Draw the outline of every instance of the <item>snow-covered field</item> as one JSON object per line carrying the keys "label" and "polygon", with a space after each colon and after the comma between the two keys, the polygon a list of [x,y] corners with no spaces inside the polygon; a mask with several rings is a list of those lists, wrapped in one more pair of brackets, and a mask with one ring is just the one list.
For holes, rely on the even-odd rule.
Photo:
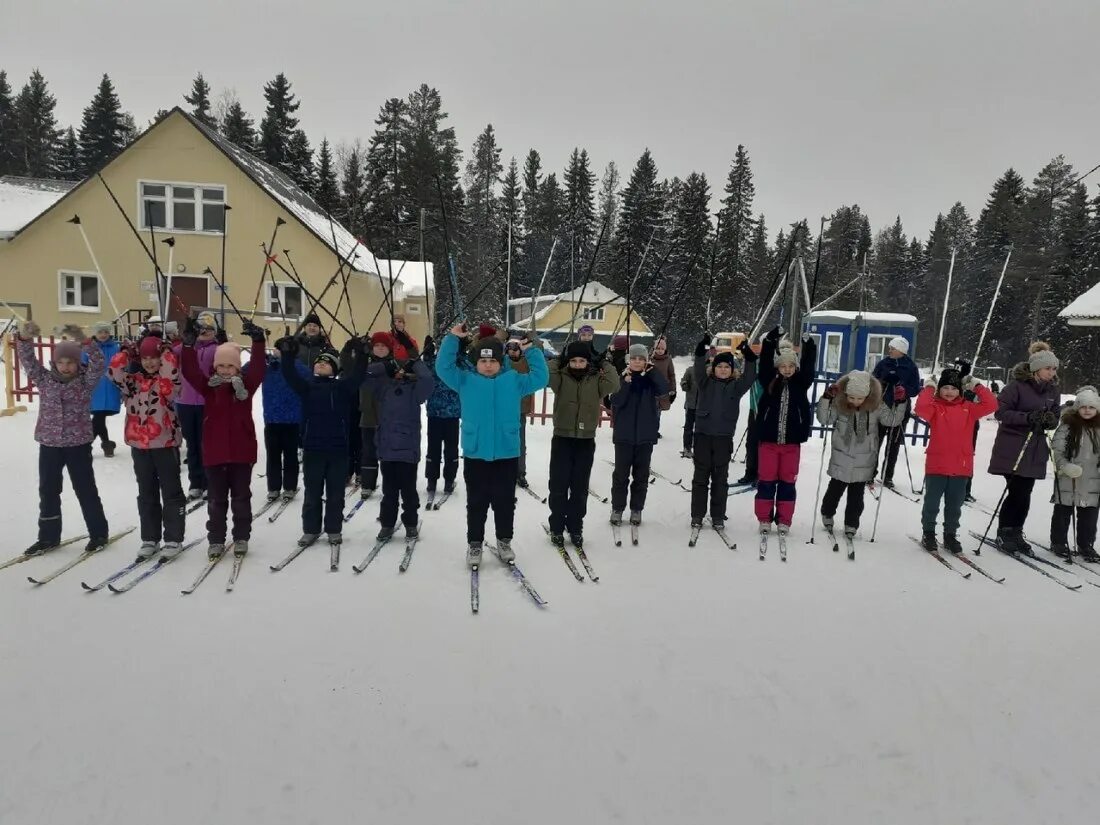
{"label": "snow-covered field", "polygon": [[[409,572],[399,576],[400,545],[392,543],[361,577],[349,569],[368,551],[378,504],[370,501],[347,527],[340,573],[328,572],[328,546],[310,549],[282,572],[268,572],[299,534],[298,502],[274,525],[260,519],[235,593],[224,593],[227,562],[192,596],[179,595],[205,561],[201,545],[127,594],[83,593],[79,581],[98,581],[131,560],[138,543],[136,533],[41,589],[26,582],[72,557],[75,547],[0,572],[0,824],[60,823],[629,823],[1083,823],[1093,821],[1100,722],[1094,712],[1100,657],[1088,653],[1100,612],[1100,592],[1089,584],[1073,593],[1008,558],[986,551],[977,562],[1007,579],[1004,585],[949,573],[905,537],[919,532],[919,505],[886,493],[875,544],[868,544],[875,503],[870,497],[855,563],[809,539],[821,441],[815,438],[804,450],[789,562],[757,560],[751,495],[730,498],[731,533],[741,548],[731,552],[710,532],[687,548],[688,494],[660,480],[651,487],[641,547],[612,546],[606,507],[591,499],[585,537],[600,583],[577,584],[542,534],[546,508],[522,493],[517,504],[517,561],[550,606],[540,611],[491,558],[481,570],[481,614],[470,614],[462,492],[425,522]],[[34,540],[37,502],[32,412],[0,420],[2,516],[7,558]],[[127,448],[109,460],[98,452],[94,465],[113,531],[136,523],[135,487]],[[690,463],[678,457],[681,403],[665,421],[653,466],[673,479],[690,477]],[[545,494],[550,427],[529,428],[531,484]],[[592,487],[610,493],[610,431],[601,430]],[[1037,538],[1047,535],[1049,485],[1040,485],[1028,527]],[[975,494],[991,508],[1000,492],[999,480],[979,474]],[[76,503],[66,492],[65,536],[84,532]],[[979,467],[987,462],[995,428],[987,422],[979,439]],[[967,508],[963,528],[983,530],[989,517]],[[202,511],[189,518],[188,538],[203,534]],[[909,448],[918,487],[924,466],[919,450]],[[121,444],[121,415],[109,425]],[[908,487],[902,457],[897,480]]]}

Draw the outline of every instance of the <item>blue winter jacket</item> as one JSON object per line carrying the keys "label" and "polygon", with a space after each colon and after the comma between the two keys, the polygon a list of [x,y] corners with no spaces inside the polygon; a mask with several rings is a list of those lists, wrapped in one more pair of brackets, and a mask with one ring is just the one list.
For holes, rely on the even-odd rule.
{"label": "blue winter jacket", "polygon": [[352,401],[363,379],[363,359],[357,360],[358,366],[335,377],[312,376],[305,378],[297,371],[294,359],[281,359],[281,371],[285,382],[302,398],[302,444],[304,450],[348,454],[350,422],[353,416]]}
{"label": "blue winter jacket", "polygon": [[375,434],[375,443],[378,449],[378,458],[383,461],[418,463],[420,459],[421,433],[421,408],[432,393],[435,381],[427,366],[420,359],[411,362],[415,379],[393,378],[387,376],[384,363],[376,362],[367,367],[365,382],[370,388],[377,404],[378,424]]}
{"label": "blue winter jacket", "polygon": [[[104,412],[110,415],[118,414],[121,407],[121,397],[119,389],[105,374],[95,387],[91,400],[90,408],[91,412]],[[103,354],[106,364],[110,364],[111,360],[121,349],[119,342],[113,337],[102,343],[98,339],[92,338]],[[88,364],[87,354],[82,354],[82,364]]]}
{"label": "blue winter jacket", "polygon": [[[264,420],[265,424],[300,424],[302,419],[302,406],[301,399],[296,391],[289,386],[280,369],[280,357],[269,353],[267,359],[267,369],[264,373],[262,399]],[[296,371],[303,380],[310,380],[311,372],[300,361],[294,359]]]}
{"label": "blue winter jacket", "polygon": [[669,392],[667,380],[660,371],[651,368],[642,373],[628,372],[632,379],[628,382],[623,379],[617,392],[611,396],[611,404],[614,411],[613,442],[638,445],[657,443],[659,427],[659,407],[657,398]]}
{"label": "blue winter jacket", "polygon": [[434,379],[434,387],[427,403],[427,413],[430,418],[455,419],[461,417],[461,406],[458,394],[439,379],[436,369],[438,355],[422,356],[422,360],[431,371]]}
{"label": "blue winter jacket", "polygon": [[520,417],[518,413],[521,399],[546,387],[549,382],[549,373],[542,350],[532,347],[526,351],[530,372],[525,374],[510,370],[504,370],[491,378],[461,367],[456,363],[459,341],[455,335],[448,335],[440,346],[436,368],[439,378],[459,394],[462,413],[461,429],[463,454],[467,458],[492,461],[519,457],[520,451]]}
{"label": "blue winter jacket", "polygon": [[900,385],[906,390],[907,398],[904,403],[908,403],[909,399],[915,399],[922,389],[922,382],[917,365],[908,355],[903,355],[899,360],[889,357],[883,358],[874,368],[873,375],[883,385],[884,401],[887,406],[892,407],[897,403],[894,398],[894,389]]}

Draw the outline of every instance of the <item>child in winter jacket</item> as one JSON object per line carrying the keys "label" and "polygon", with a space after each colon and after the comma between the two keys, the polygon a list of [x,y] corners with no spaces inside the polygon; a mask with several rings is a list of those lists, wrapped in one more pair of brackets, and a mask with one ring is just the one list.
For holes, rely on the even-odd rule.
{"label": "child in winter jacket", "polygon": [[[266,461],[267,500],[273,501],[281,497],[285,501],[291,500],[297,492],[300,468],[298,451],[301,440],[301,399],[289,385],[283,375],[280,355],[268,353],[262,388]],[[290,359],[298,375],[307,381],[311,373],[296,359]]]}
{"label": "child in winter jacket", "polygon": [[1064,410],[1052,440],[1052,457],[1056,468],[1055,501],[1050,530],[1051,550],[1063,558],[1072,558],[1067,533],[1076,514],[1075,534],[1077,551],[1085,562],[1100,562],[1094,547],[1100,498],[1100,395],[1094,386],[1085,386],[1077,390],[1073,405]]}
{"label": "child in winter jacket", "polygon": [[890,432],[880,431],[880,439],[886,443],[885,469],[883,475],[883,486],[894,487],[893,478],[899,451],[903,440],[903,428],[909,415],[910,400],[916,397],[921,388],[920,374],[915,362],[908,356],[909,342],[905,337],[897,336],[888,341],[887,355],[875,365],[873,375],[883,386],[883,402],[887,407],[902,406],[906,414],[897,419],[899,423],[891,428]]}
{"label": "child in winter jacket", "polygon": [[628,351],[628,367],[623,373],[619,389],[611,397],[614,412],[613,437],[615,460],[612,481],[611,524],[616,525],[621,523],[623,512],[627,504],[627,489],[629,484],[630,524],[640,524],[649,484],[649,473],[653,448],[658,439],[659,415],[659,399],[669,392],[664,375],[647,361],[648,352],[644,344],[631,345]]}
{"label": "child in winter jacket", "polygon": [[561,551],[564,547],[564,532],[568,531],[575,547],[583,547],[583,520],[586,514],[589,483],[595,450],[595,433],[601,416],[601,399],[616,392],[620,385],[619,375],[610,363],[597,359],[594,363],[590,344],[578,340],[567,345],[562,355],[549,364],[549,385],[554,395],[554,432],[551,445],[549,481],[549,525],[551,540]]}
{"label": "child in winter jacket", "polygon": [[[74,340],[64,340],[55,344],[52,365],[48,370],[38,362],[32,341],[41,334],[38,325],[29,320],[24,325],[17,343],[18,356],[26,376],[39,390],[39,409],[34,438],[39,444],[39,507],[38,540],[25,551],[27,555],[36,555],[54,548],[60,543],[62,527],[61,500],[63,470],[67,469],[72,486],[79,502],[89,537],[85,551],[93,552],[105,546],[108,538],[108,526],[96,484],[92,463],[91,445],[93,436],[89,411],[92,395],[105,370],[102,351],[76,327],[67,327],[66,331]],[[82,349],[89,359],[86,366],[81,364]]]}
{"label": "child in winter jacket", "polygon": [[[379,470],[379,461],[377,449],[378,407],[372,384],[362,381],[358,393],[360,456],[360,468],[361,498],[368,499],[377,488]],[[379,331],[369,337],[369,350],[365,350],[362,373],[365,377],[365,370],[373,363],[390,361],[393,357],[395,342],[389,333]],[[355,365],[353,355],[345,352],[341,359],[341,371],[345,376],[350,374]]]}
{"label": "child in winter jacket", "polygon": [[[202,449],[204,438],[204,389],[207,379],[214,373],[213,360],[221,335],[214,312],[201,312],[195,319],[188,319],[185,331],[195,334],[193,346],[199,374],[203,379],[197,384],[192,384],[184,373],[176,409],[186,444],[189,484],[188,499],[196,500],[205,496],[208,486]],[[182,341],[173,347],[173,351],[182,368]],[[149,332],[164,335],[160,329]]]}
{"label": "child in winter jacket", "polygon": [[830,480],[821,504],[822,523],[827,531],[832,535],[835,515],[842,497],[847,493],[843,525],[845,536],[850,540],[858,529],[864,506],[864,493],[867,483],[875,477],[877,460],[883,431],[903,419],[907,411],[905,405],[887,406],[884,402],[882,384],[865,371],[854,370],[826,389],[817,403],[816,413],[818,421],[826,427],[832,427],[828,473]]}
{"label": "child in winter jacket", "polygon": [[459,464],[459,430],[461,407],[458,394],[438,378],[436,345],[431,336],[426,336],[422,359],[435,378],[432,391],[427,403],[427,454],[425,467],[429,506],[434,498],[442,464],[442,474],[444,482],[444,493],[450,495],[454,490]]}
{"label": "child in winter jacket", "polygon": [[757,357],[745,341],[739,346],[745,365],[744,372],[738,373],[732,351],[716,354],[708,367],[706,362],[711,336],[707,332],[696,347],[693,369],[696,392],[695,447],[693,452],[694,474],[692,483],[691,524],[693,529],[701,528],[709,505],[712,525],[719,532],[724,531],[728,493],[728,472],[733,450],[733,438],[737,425],[742,397],[748,392],[756,379]]}
{"label": "child in winter jacket", "polygon": [[801,446],[809,437],[812,424],[808,392],[814,380],[816,360],[816,343],[808,334],[803,336],[801,356],[796,355],[790,340],[782,339],[782,328],[776,327],[765,337],[760,355],[758,379],[762,390],[757,412],[758,458],[758,478],[755,512],[762,533],[768,533],[773,519],[778,522],[778,532],[785,536],[793,520]]}
{"label": "child in winter jacket", "polygon": [[181,552],[185,526],[185,498],[180,478],[180,449],[182,433],[174,405],[180,390],[180,373],[176,358],[168,343],[154,336],[147,336],[137,345],[129,344],[111,359],[108,375],[124,400],[126,408],[125,441],[130,447],[138,489],[138,505],[142,546],[137,557],[145,560],[158,553],[162,536],[164,556],[171,557]]}
{"label": "child in winter jacket", "polygon": [[949,368],[942,371],[938,383],[929,377],[917,399],[914,410],[916,415],[928,423],[930,434],[926,455],[925,496],[922,511],[922,545],[930,551],[937,549],[935,531],[941,498],[944,502],[943,545],[953,553],[962,553],[962,547],[957,538],[961,512],[968,480],[973,474],[974,449],[973,436],[974,423],[997,410],[997,401],[988,390],[972,377],[964,379],[959,369]]}
{"label": "child in winter jacket", "polygon": [[522,398],[545,387],[548,381],[547,366],[541,350],[529,339],[523,342],[525,356],[531,368],[527,374],[503,369],[503,346],[498,339],[488,338],[475,345],[468,354],[472,370],[456,363],[461,341],[465,336],[465,328],[461,325],[453,328],[440,347],[436,370],[438,377],[459,395],[462,412],[462,442],[464,457],[464,477],[467,493],[467,562],[472,568],[480,565],[488,509],[493,508],[498,552],[502,561],[511,562],[515,556],[511,546],[514,528],[515,492],[520,448],[519,421],[516,413]]}
{"label": "child in winter jacket", "polygon": [[[118,414],[122,402],[120,396],[119,390],[106,374],[96,387],[91,400],[92,425],[94,438],[99,438],[105,456],[109,457],[113,456],[116,445],[111,439],[107,431],[107,418]],[[93,339],[102,352],[106,364],[110,364],[111,360],[120,350],[119,342],[113,337],[111,325],[105,322],[99,322],[93,326]],[[87,364],[87,357],[83,356],[82,362]]]}
{"label": "child in winter jacket", "polygon": [[406,538],[418,537],[419,499],[416,488],[421,438],[421,409],[432,393],[435,378],[419,358],[399,365],[395,358],[371,363],[367,369],[365,383],[369,385],[378,407],[378,425],[376,433],[377,454],[380,461],[383,493],[379,518],[381,529],[377,538],[386,539],[393,535],[400,507]]}
{"label": "child in winter jacket", "polygon": [[338,355],[330,350],[322,350],[316,358],[311,379],[303,378],[293,366],[299,342],[297,338],[285,337],[275,343],[281,355],[281,366],[284,379],[302,400],[304,499],[302,513],[303,534],[298,543],[302,547],[313,545],[323,530],[328,536],[329,543],[334,545],[342,543],[343,506],[345,493],[349,430],[353,396],[358,392],[367,365],[362,340],[353,338],[346,343],[342,354],[351,368],[342,372]]}
{"label": "child in winter jacket", "polygon": [[208,555],[211,560],[219,559],[226,550],[227,519],[232,499],[233,535],[233,553],[240,558],[247,554],[252,520],[250,479],[252,468],[257,459],[257,441],[252,412],[252,399],[262,383],[266,369],[264,329],[247,323],[242,331],[252,339],[249,367],[242,374],[240,346],[230,343],[218,344],[212,359],[214,374],[207,377],[203,372],[196,347],[196,326],[190,320],[182,341],[182,377],[201,393],[203,399],[202,456],[208,482]]}

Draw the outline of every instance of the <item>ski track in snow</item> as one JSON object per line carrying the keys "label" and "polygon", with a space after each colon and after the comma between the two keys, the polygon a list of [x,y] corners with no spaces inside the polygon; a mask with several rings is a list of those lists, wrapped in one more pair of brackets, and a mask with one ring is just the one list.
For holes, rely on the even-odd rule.
{"label": "ski track in snow", "polygon": [[[919,505],[886,495],[875,544],[868,543],[876,503],[869,495],[854,563],[809,536],[821,441],[815,437],[804,449],[789,562],[757,559],[751,495],[729,498],[728,534],[742,549],[730,552],[710,530],[688,549],[689,495],[659,479],[650,487],[640,546],[613,547],[606,505],[587,499],[586,548],[601,582],[575,582],[539,527],[548,510],[528,495],[517,496],[517,562],[550,606],[540,611],[489,553],[481,569],[481,613],[472,617],[464,555],[464,486],[443,510],[426,514],[410,572],[398,575],[404,541],[393,541],[360,577],[349,571],[370,549],[379,502],[372,500],[345,526],[342,570],[329,573],[327,544],[319,542],[278,575],[267,567],[288,553],[299,533],[300,496],[276,525],[259,519],[235,593],[223,592],[230,565],[223,562],[193,596],[179,596],[206,560],[201,545],[125,595],[82,593],[79,581],[97,582],[130,561],[139,543],[137,532],[43,588],[33,589],[25,577],[54,570],[79,548],[0,571],[0,823],[321,823],[344,822],[562,823],[1069,823],[1089,821],[1098,786],[1093,762],[1100,724],[1092,710],[1100,663],[1088,650],[1100,611],[1100,593],[1073,593],[989,549],[978,563],[1008,581],[964,580],[923,555],[906,536],[919,531]],[[37,514],[32,412],[0,420],[6,472],[0,475],[7,558],[34,540]],[[137,523],[134,477],[117,416],[108,422],[120,452],[108,460],[96,449],[95,470],[113,531]],[[683,394],[664,421],[653,467],[669,477],[690,479],[690,462],[679,457]],[[551,427],[529,426],[529,480],[545,496]],[[1037,484],[1028,529],[1046,539],[1050,482]],[[66,483],[64,536],[83,532],[79,509]],[[975,494],[991,508],[1002,484],[981,472]],[[982,423],[977,465],[986,466],[996,425]],[[592,488],[609,495],[611,466],[595,461]],[[984,530],[989,516],[964,508],[962,529]],[[609,429],[598,433],[598,460],[612,455]],[[908,447],[918,485],[924,470],[919,448]],[[188,539],[201,535],[202,512],[189,517]],[[253,507],[261,506],[264,480],[255,479]],[[907,490],[904,454],[895,479]]]}

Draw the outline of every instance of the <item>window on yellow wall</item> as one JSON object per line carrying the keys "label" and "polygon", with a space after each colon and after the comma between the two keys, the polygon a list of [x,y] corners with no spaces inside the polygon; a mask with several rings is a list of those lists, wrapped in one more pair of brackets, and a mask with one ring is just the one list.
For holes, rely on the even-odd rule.
{"label": "window on yellow wall", "polygon": [[406,303],[405,309],[408,315],[421,315],[421,305],[417,303]]}
{"label": "window on yellow wall", "polygon": [[99,290],[99,276],[94,273],[68,272],[59,272],[59,307],[63,310],[96,312],[100,311]]}
{"label": "window on yellow wall", "polygon": [[173,231],[222,233],[225,227],[225,187],[218,186],[177,183],[147,182],[142,181],[140,185],[139,219],[141,229],[165,229]]}
{"label": "window on yellow wall", "polygon": [[583,313],[583,320],[590,320],[603,321],[605,316],[605,311],[603,307],[598,308],[585,309]]}
{"label": "window on yellow wall", "polygon": [[267,285],[268,306],[267,311],[271,313],[280,314],[286,317],[302,318],[304,316],[301,289],[294,285],[276,283]]}

